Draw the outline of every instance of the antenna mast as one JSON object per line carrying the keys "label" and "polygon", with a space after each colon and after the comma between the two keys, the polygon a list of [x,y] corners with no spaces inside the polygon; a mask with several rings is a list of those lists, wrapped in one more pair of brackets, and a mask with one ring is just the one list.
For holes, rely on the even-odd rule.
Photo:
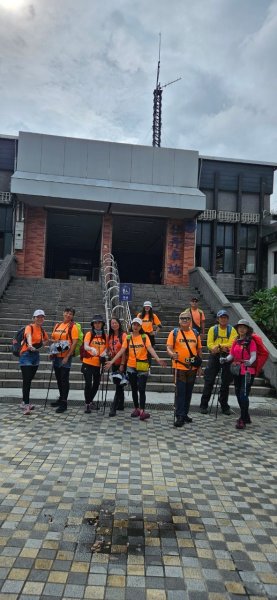
{"label": "antenna mast", "polygon": [[162,118],[161,120],[162,112],[162,93],[164,88],[180,80],[180,77],[162,86],[161,87],[159,79],[160,75],[160,63],[161,41],[161,33],[159,33],[159,56],[158,60],[157,73],[156,86],[153,93],[154,98],[153,103],[153,122],[152,131],[153,129],[152,146],[155,147],[161,147],[161,138]]}

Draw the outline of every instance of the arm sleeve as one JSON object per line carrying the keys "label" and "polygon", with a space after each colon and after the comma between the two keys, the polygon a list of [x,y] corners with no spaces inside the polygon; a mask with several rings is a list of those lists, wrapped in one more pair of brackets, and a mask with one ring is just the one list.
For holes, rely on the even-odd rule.
{"label": "arm sleeve", "polygon": [[74,324],[71,330],[71,334],[72,342],[76,340],[78,340],[79,334],[77,326]]}
{"label": "arm sleeve", "polygon": [[172,346],[173,348],[173,331],[171,331],[168,336],[166,345],[168,346]]}
{"label": "arm sleeve", "polygon": [[161,326],[161,322],[157,315],[155,313],[154,315],[153,322],[155,325],[160,327]]}
{"label": "arm sleeve", "polygon": [[214,328],[212,325],[208,331],[207,342],[207,346],[209,350],[211,350],[216,347],[218,346],[218,339],[214,340]]}

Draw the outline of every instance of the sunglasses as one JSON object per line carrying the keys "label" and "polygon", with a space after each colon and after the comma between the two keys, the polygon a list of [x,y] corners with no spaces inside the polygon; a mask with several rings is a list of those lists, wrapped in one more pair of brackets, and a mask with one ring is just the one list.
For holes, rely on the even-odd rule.
{"label": "sunglasses", "polygon": [[180,317],[180,320],[185,321],[189,321],[192,319],[189,317]]}

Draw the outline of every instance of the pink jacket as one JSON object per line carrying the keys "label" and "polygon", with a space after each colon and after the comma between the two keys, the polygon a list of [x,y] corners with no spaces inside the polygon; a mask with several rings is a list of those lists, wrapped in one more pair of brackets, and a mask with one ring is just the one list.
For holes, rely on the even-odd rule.
{"label": "pink jacket", "polygon": [[233,363],[241,363],[241,375],[243,375],[247,372],[255,375],[255,366],[245,367],[242,361],[249,360],[252,352],[257,352],[257,348],[256,344],[253,339],[246,347],[242,344],[238,343],[238,340],[234,340],[229,354],[233,356]]}

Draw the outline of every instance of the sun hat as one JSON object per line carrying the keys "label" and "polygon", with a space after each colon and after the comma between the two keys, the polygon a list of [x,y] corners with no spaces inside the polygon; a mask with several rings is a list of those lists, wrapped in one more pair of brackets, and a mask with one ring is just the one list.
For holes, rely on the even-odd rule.
{"label": "sun hat", "polygon": [[45,313],[42,309],[38,309],[34,311],[33,316],[33,317],[44,316],[45,318]]}
{"label": "sun hat", "polygon": [[136,317],[131,321],[131,324],[136,323],[138,323],[141,327],[142,323],[142,320],[140,318]]}
{"label": "sun hat", "polygon": [[245,319],[242,319],[238,321],[238,323],[234,326],[237,331],[239,325],[243,325],[247,327],[249,329],[249,333],[253,334],[253,329],[249,322]]}
{"label": "sun hat", "polygon": [[149,301],[145,301],[143,305],[143,307],[150,306],[148,307],[152,308],[152,303]]}
{"label": "sun hat", "polygon": [[183,317],[186,317],[190,319],[192,318],[191,315],[190,310],[186,310],[182,312],[181,312],[179,316],[179,319]]}
{"label": "sun hat", "polygon": [[101,314],[98,314],[94,315],[91,321],[91,326],[93,326],[94,322],[98,322],[98,321],[103,323],[104,325],[105,323],[105,321],[102,315]]}
{"label": "sun hat", "polygon": [[217,314],[217,318],[224,316],[227,316],[229,319],[229,315],[228,312],[224,309],[222,309],[218,311]]}

